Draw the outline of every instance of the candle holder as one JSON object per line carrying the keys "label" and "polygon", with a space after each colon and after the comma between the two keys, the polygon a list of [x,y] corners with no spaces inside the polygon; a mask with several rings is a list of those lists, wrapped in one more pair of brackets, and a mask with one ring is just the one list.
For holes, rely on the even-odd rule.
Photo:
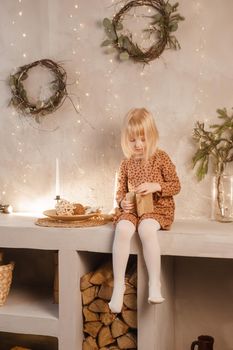
{"label": "candle holder", "polygon": [[5,214],[9,214],[13,212],[13,209],[11,205],[7,204],[6,205],[0,204],[0,212],[1,212]]}
{"label": "candle holder", "polygon": [[61,199],[60,195],[56,195],[55,199],[54,199],[57,203],[58,204]]}

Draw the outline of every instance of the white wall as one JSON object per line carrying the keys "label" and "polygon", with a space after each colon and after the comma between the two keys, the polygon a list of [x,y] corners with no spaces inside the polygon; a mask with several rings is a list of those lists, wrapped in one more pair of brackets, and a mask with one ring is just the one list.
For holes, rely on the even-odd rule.
{"label": "white wall", "polygon": [[[37,0],[0,0],[0,90],[0,141],[1,145],[0,168],[0,202],[10,203],[18,210],[33,210],[37,208],[47,208],[53,205],[55,181],[55,158],[59,157],[62,169],[62,195],[67,199],[102,206],[107,210],[112,209],[113,201],[114,175],[122,156],[119,140],[121,120],[128,109],[134,106],[145,106],[153,112],[161,137],[160,146],[168,152],[175,163],[182,183],[182,191],[176,198],[177,207],[176,218],[208,217],[210,204],[210,177],[198,185],[191,167],[191,158],[195,150],[191,137],[195,120],[204,120],[209,124],[216,121],[216,109],[220,107],[232,108],[232,80],[233,76],[232,45],[233,24],[232,20],[233,4],[231,0],[180,1],[179,12],[187,18],[180,25],[176,35],[183,49],[176,52],[168,50],[158,59],[145,66],[128,62],[121,63],[112,55],[105,55],[100,45],[105,36],[100,24],[104,17],[112,17],[115,12],[114,0]],[[50,58],[56,61],[62,62],[68,74],[68,90],[75,104],[80,104],[80,115],[76,114],[68,100],[55,114],[46,116],[39,125],[31,118],[20,117],[7,105],[11,95],[5,81],[14,68],[41,58]]]}

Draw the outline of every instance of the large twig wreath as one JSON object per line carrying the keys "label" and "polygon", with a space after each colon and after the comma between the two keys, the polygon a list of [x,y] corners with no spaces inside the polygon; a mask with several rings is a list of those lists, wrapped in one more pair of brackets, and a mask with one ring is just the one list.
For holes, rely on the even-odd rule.
{"label": "large twig wreath", "polygon": [[[49,59],[43,59],[34,62],[30,64],[22,66],[18,68],[15,74],[10,75],[9,82],[12,94],[12,97],[10,101],[10,105],[14,106],[19,113],[23,115],[30,115],[39,117],[51,113],[55,111],[62,105],[64,101],[68,96],[66,88],[66,84],[67,76],[66,72],[62,66],[53,61]],[[54,77],[53,81],[50,83],[50,87],[53,92],[49,97],[44,100],[39,99],[36,103],[29,102],[28,94],[26,90],[23,82],[28,78],[29,71],[36,66],[43,67],[47,69],[51,72]]]}
{"label": "large twig wreath", "polygon": [[[180,49],[179,43],[175,36],[172,33],[178,29],[178,22],[185,19],[178,12],[177,14],[178,3],[171,5],[168,1],[160,0],[134,0],[126,3],[121,9],[111,20],[106,17],[103,21],[104,28],[108,39],[103,42],[101,46],[113,46],[119,53],[119,58],[122,60],[126,60],[130,58],[137,62],[148,63],[161,55],[165,48],[170,49]],[[149,34],[155,36],[155,42],[149,49],[145,50],[141,49],[137,44],[132,41],[132,34],[126,35],[121,33],[123,28],[122,21],[126,13],[132,9],[140,6],[148,6],[153,8],[156,13],[151,16],[152,22],[149,28],[144,30],[149,32]]]}

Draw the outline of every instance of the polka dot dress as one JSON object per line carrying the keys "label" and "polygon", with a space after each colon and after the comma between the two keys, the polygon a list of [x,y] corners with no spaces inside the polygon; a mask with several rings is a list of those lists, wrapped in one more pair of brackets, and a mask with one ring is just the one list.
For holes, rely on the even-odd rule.
{"label": "polka dot dress", "polygon": [[132,158],[123,160],[120,166],[118,180],[118,187],[116,197],[119,204],[128,192],[134,191],[136,187],[145,182],[156,182],[160,184],[161,188],[161,192],[157,192],[153,194],[153,200],[154,208],[153,212],[144,214],[138,218],[136,214],[126,213],[121,209],[119,214],[116,215],[115,222],[122,220],[128,220],[137,225],[141,222],[140,221],[146,218],[153,218],[159,222],[162,229],[168,230],[170,227],[174,219],[174,215],[175,205],[173,196],[180,192],[180,182],[174,165],[166,152],[158,149],[152,157],[146,162],[141,159],[136,159]]}

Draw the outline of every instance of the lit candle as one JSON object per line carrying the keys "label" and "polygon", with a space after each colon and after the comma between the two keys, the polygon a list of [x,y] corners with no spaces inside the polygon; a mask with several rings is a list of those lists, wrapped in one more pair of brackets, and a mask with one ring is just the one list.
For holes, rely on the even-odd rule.
{"label": "lit candle", "polygon": [[115,175],[114,186],[113,201],[113,208],[117,207],[116,197],[117,187],[118,178],[118,174],[116,171]]}
{"label": "lit candle", "polygon": [[59,198],[60,194],[60,181],[59,166],[59,160],[60,159],[56,158],[56,190],[55,188],[56,193],[56,197],[58,196]]}

